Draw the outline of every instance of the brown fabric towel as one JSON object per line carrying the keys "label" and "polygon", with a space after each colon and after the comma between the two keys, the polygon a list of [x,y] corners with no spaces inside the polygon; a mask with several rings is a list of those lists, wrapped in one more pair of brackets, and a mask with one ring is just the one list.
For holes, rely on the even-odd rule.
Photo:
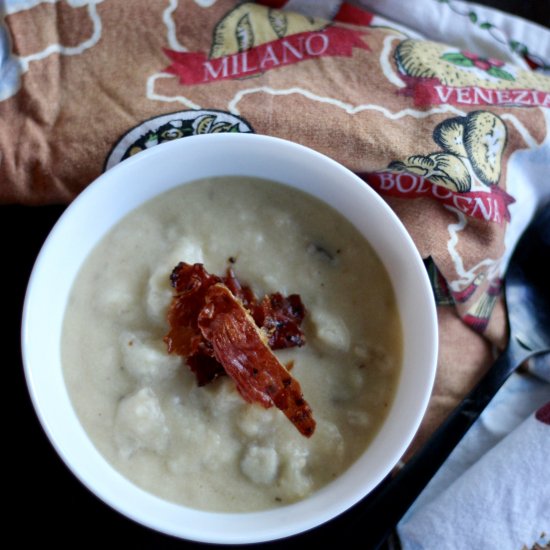
{"label": "brown fabric towel", "polygon": [[191,0],[169,3],[144,0],[108,0],[75,8],[63,2],[39,4],[6,14],[1,32],[7,35],[12,52],[4,64],[0,102],[0,202],[27,204],[68,203],[98,175],[121,160],[164,141],[207,132],[255,132],[289,139],[319,150],[358,173],[385,198],[406,225],[427,265],[438,304],[440,349],[437,379],[429,410],[412,449],[421,443],[487,368],[506,339],[505,317],[500,295],[499,262],[505,251],[504,238],[512,198],[506,188],[508,161],[514,152],[540,145],[548,132],[541,110],[550,106],[550,78],[438,43],[411,38],[396,28],[371,25],[373,15],[345,4],[332,22],[248,2],[219,0],[206,8]]}

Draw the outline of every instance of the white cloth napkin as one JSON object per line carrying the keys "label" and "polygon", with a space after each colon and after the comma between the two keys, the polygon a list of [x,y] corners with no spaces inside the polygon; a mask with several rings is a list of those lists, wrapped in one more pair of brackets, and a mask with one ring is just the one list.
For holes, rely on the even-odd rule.
{"label": "white cloth napkin", "polygon": [[[487,548],[500,550],[550,548],[550,385],[545,381],[530,375],[514,374],[497,395],[427,487],[399,526],[398,533],[403,550],[436,549],[448,548],[453,550]],[[546,368],[550,367],[550,356],[545,356]]]}

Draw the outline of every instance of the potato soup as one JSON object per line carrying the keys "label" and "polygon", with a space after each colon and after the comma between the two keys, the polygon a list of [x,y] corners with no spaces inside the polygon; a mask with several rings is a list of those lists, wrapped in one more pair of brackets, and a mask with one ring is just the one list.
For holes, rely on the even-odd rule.
{"label": "potato soup", "polygon": [[[223,177],[192,182],[162,194],[130,213],[104,237],[83,265],[71,293],[65,317],[62,345],[63,370],[71,401],[84,428],[99,451],[121,473],[142,488],[165,499],[199,509],[218,511],[256,511],[301,500],[345,471],[367,447],[385,419],[395,393],[402,362],[402,331],[394,293],[386,270],[364,237],[335,210],[305,193],[277,183],[250,178]],[[307,312],[302,325],[306,345],[274,352],[283,364],[292,364],[291,374],[299,383],[317,424],[312,437],[304,437],[280,410],[246,402],[229,376],[222,376],[201,387],[182,356],[168,354],[164,338],[168,330],[167,313],[173,295],[169,276],[178,262],[202,263],[211,274],[223,275],[228,267],[260,297],[268,293],[299,294]]]}

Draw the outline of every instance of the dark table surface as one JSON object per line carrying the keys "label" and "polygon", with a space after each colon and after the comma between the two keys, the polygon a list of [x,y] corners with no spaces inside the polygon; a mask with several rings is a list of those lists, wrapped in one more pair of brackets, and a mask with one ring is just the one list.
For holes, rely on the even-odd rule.
{"label": "dark table surface", "polygon": [[[143,527],[115,512],[92,494],[74,477],[55,452],[37,420],[26,386],[20,352],[20,330],[22,306],[29,277],[36,257],[48,233],[64,210],[65,206],[27,207],[16,205],[1,205],[0,210],[0,232],[3,241],[2,286],[7,296],[7,310],[5,310],[4,359],[8,380],[4,387],[4,427],[9,432],[3,436],[4,479],[3,488],[3,499],[9,511],[5,534],[7,538],[15,537],[18,544],[50,543],[61,549],[83,544],[100,547],[113,545],[121,542],[136,548],[199,548],[207,545],[174,539]],[[385,510],[378,510],[376,514],[367,518],[354,511],[306,535],[272,543],[250,546],[297,548],[313,543],[335,544],[367,550],[372,547],[362,534],[368,531],[368,524],[380,521]],[[548,26],[550,22],[550,0],[512,1],[488,1],[482,2],[503,9]]]}

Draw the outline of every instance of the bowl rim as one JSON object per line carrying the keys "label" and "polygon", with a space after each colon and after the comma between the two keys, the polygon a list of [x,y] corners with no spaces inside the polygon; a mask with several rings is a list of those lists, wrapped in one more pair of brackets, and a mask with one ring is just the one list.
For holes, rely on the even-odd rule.
{"label": "bowl rim", "polygon": [[[105,172],[82,191],[63,213],[47,237],[38,255],[29,279],[24,301],[21,331],[22,354],[25,377],[33,406],[44,431],[58,454],[71,471],[89,490],[112,508],[142,525],[182,539],[211,543],[238,544],[256,543],[280,539],[310,530],[345,512],[373,489],[389,472],[405,452],[417,431],[426,411],[435,379],[438,349],[438,332],[436,310],[431,286],[420,255],[411,237],[398,217],[383,199],[354,173],[328,156],[302,145],[284,139],[256,134],[211,134],[189,137],[158,145],[127,159]],[[287,159],[291,155],[295,166],[314,173],[313,163],[318,163],[320,176],[327,172],[341,178],[358,193],[364,195],[366,203],[388,226],[404,248],[393,250],[392,261],[402,261],[397,256],[406,254],[406,269],[399,273],[389,272],[394,288],[404,279],[414,279],[415,295],[403,296],[409,309],[421,304],[419,324],[423,331],[408,328],[410,343],[425,362],[417,380],[409,367],[407,380],[401,379],[394,402],[400,397],[400,391],[406,399],[408,390],[403,385],[421,383],[423,387],[414,400],[414,412],[407,417],[406,437],[402,438],[401,427],[395,427],[386,435],[393,441],[401,437],[401,443],[393,443],[389,460],[381,467],[376,468],[369,483],[349,495],[350,486],[358,485],[355,477],[362,472],[358,460],[334,482],[320,489],[304,501],[264,511],[233,514],[200,511],[165,501],[137,487],[116,471],[88,440],[83,428],[78,436],[79,454],[88,456],[84,464],[66,439],[75,436],[59,423],[65,421],[52,411],[51,397],[41,383],[45,381],[37,366],[40,357],[31,345],[43,320],[37,319],[34,309],[40,305],[40,292],[44,293],[45,278],[56,263],[65,259],[58,245],[83,219],[90,223],[89,205],[104,205],[104,198],[127,187],[126,176],[167,161],[175,163],[185,155],[201,154],[206,158],[205,147],[216,148],[219,152],[237,155],[235,170],[240,173],[252,163],[255,167],[265,158]],[[97,484],[97,476],[104,475],[105,470],[109,471],[109,484]],[[396,408],[393,404],[383,426],[393,422]],[[245,159],[243,151],[255,150],[255,158]],[[136,508],[126,500],[130,495],[140,502]],[[123,206],[129,211],[146,200]],[[255,531],[245,531],[244,525],[255,525]],[[377,448],[374,452],[384,456],[384,451]],[[181,514],[188,520],[182,526]],[[96,243],[105,232],[95,236]],[[152,197],[159,193],[149,189]],[[332,197],[339,200],[335,189]],[[327,505],[328,493],[332,503]],[[380,435],[380,430],[369,450]]]}

